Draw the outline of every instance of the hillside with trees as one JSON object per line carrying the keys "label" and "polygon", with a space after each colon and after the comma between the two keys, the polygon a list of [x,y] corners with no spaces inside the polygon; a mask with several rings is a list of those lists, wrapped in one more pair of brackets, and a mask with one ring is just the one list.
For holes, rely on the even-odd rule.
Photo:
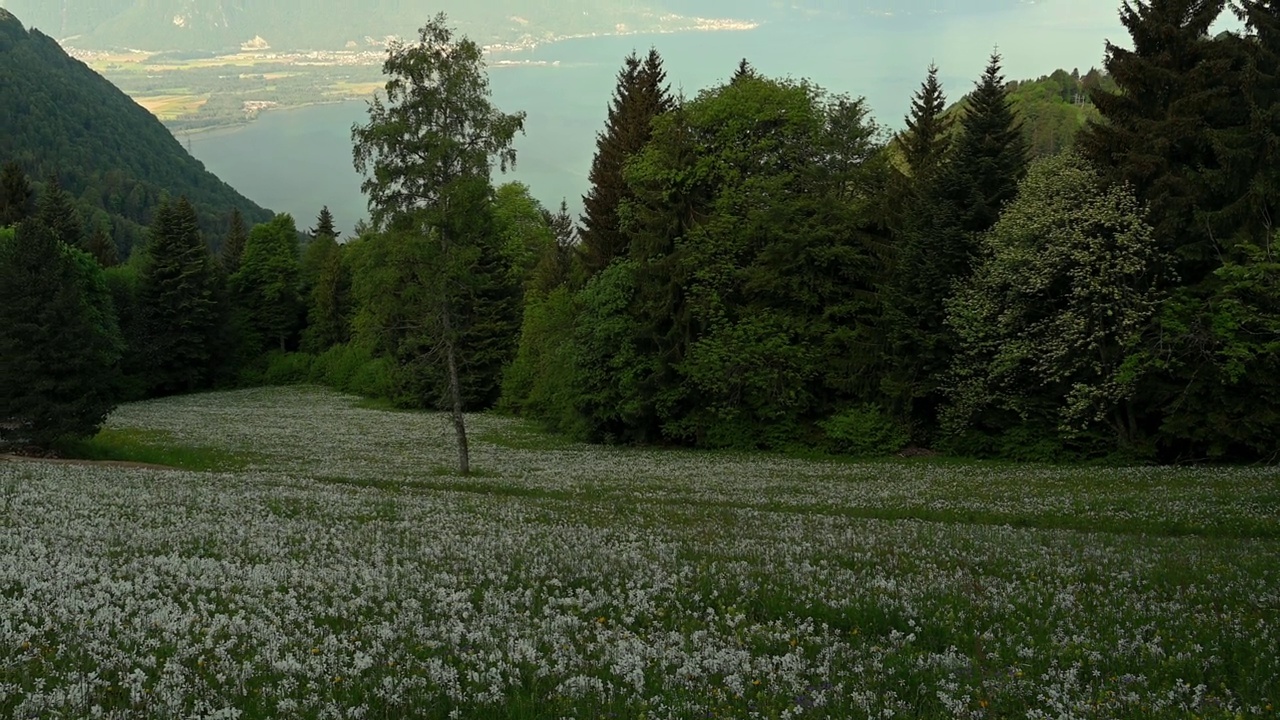
{"label": "hillside with trees", "polygon": [[87,235],[102,231],[113,240],[122,259],[143,239],[163,195],[186,196],[194,208],[201,228],[208,238],[220,244],[229,213],[235,208],[254,224],[271,215],[207,171],[153,115],[78,60],[70,58],[53,39],[36,30],[27,31],[15,16],[0,9],[0,163],[14,164],[14,170],[25,174],[36,189],[54,181],[72,196],[79,222]]}
{"label": "hillside with trees", "polygon": [[[493,186],[493,173],[510,165],[525,114],[491,105],[481,52],[438,17],[387,56],[385,93],[353,131],[354,165],[363,172],[374,223],[340,243],[323,208],[304,248],[295,243],[292,217],[235,229],[215,265],[184,199],[163,205],[142,260],[105,272],[117,324],[82,309],[101,287],[85,262],[95,245],[65,222],[67,199],[47,188],[34,194],[18,172],[0,178],[0,216],[11,220],[4,278],[75,285],[47,302],[100,349],[84,366],[112,359],[112,327],[118,327],[123,384],[143,396],[223,384],[314,382],[385,399],[396,406],[447,410],[458,434],[460,471],[467,472],[466,413],[498,408],[583,441],[876,456],[906,451],[1029,461],[1268,462],[1280,457],[1280,268],[1275,253],[1280,186],[1280,12],[1263,0],[1242,0],[1243,33],[1208,35],[1225,3],[1151,0],[1127,4],[1120,14],[1134,48],[1108,44],[1104,75],[1059,72],[1030,84],[1009,83],[995,52],[964,103],[951,111],[936,68],[925,69],[902,134],[891,139],[858,97],[833,93],[802,79],[765,77],[744,60],[729,80],[688,97],[671,93],[660,53],[625,57],[599,138],[582,222],[541,207],[522,185]],[[37,374],[47,353],[11,366]],[[1042,124],[1027,107],[1058,108]]]}

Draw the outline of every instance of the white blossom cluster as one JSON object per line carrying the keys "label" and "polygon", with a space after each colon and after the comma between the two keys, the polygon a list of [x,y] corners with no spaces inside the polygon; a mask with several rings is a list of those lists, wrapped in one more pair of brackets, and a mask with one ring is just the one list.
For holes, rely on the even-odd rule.
{"label": "white blossom cluster", "polygon": [[[207,473],[0,462],[0,716],[18,718],[783,717],[1267,717],[1280,702],[1280,479],[1264,470],[1069,470],[900,463],[849,465],[752,456],[596,448],[520,449],[539,440],[511,420],[471,417],[479,478],[450,476],[451,438],[441,416],[361,409],[352,398],[311,389],[271,389],[178,398],[122,407],[109,422],[249,457],[245,471]],[[1131,521],[1143,532],[1095,532],[1088,525]]]}

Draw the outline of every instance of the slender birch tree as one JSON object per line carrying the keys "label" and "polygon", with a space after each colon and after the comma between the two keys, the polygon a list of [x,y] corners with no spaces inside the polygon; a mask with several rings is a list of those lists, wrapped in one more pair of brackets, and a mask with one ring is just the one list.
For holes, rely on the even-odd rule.
{"label": "slender birch tree", "polygon": [[473,40],[456,36],[441,13],[421,28],[417,43],[392,43],[382,69],[387,78],[384,93],[370,102],[367,124],[352,127],[354,167],[367,177],[362,184],[374,226],[404,240],[402,249],[422,255],[415,260],[429,271],[412,275],[412,294],[420,299],[420,317],[407,319],[416,327],[414,344],[420,355],[442,357],[447,381],[447,398],[457,439],[460,474],[470,474],[460,367],[464,365],[466,329],[478,309],[476,286],[484,282],[476,273],[489,240],[487,216],[492,196],[491,172],[495,163],[504,171],[515,163],[514,135],[523,131],[524,113],[504,114],[492,105],[481,49]]}

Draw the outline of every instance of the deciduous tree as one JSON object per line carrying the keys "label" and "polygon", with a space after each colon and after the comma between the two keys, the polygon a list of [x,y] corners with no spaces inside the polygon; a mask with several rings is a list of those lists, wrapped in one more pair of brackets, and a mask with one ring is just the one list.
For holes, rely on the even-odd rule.
{"label": "deciduous tree", "polygon": [[421,28],[417,44],[392,43],[384,65],[386,101],[377,96],[370,104],[368,124],[353,126],[355,168],[367,174],[363,186],[374,223],[402,240],[387,258],[411,261],[404,272],[384,267],[400,284],[383,287],[404,299],[395,313],[378,317],[376,302],[371,305],[373,324],[385,330],[412,327],[412,332],[398,331],[397,347],[423,363],[442,357],[450,410],[457,439],[460,473],[469,475],[470,463],[464,416],[463,367],[470,361],[491,357],[492,344],[503,340],[493,337],[494,318],[505,315],[486,302],[508,303],[491,273],[505,271],[492,239],[490,174],[494,158],[503,170],[515,161],[514,136],[523,129],[524,113],[504,114],[492,105],[480,47],[467,38],[455,38],[442,13]]}

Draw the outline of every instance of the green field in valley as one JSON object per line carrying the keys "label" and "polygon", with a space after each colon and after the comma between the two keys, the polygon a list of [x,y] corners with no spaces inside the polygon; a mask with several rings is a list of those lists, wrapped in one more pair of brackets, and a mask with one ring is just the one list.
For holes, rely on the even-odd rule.
{"label": "green field in valley", "polygon": [[146,460],[150,467],[0,461],[0,715],[5,717],[422,718],[785,718],[1205,718],[1276,717],[1280,688],[1280,475],[1275,468],[1065,468],[912,460],[854,463],[753,455],[592,447],[565,443],[511,419],[472,416],[474,477],[453,476],[451,434],[443,416],[382,411],[328,391],[292,387],[197,395],[122,406],[90,449],[95,457]]}

